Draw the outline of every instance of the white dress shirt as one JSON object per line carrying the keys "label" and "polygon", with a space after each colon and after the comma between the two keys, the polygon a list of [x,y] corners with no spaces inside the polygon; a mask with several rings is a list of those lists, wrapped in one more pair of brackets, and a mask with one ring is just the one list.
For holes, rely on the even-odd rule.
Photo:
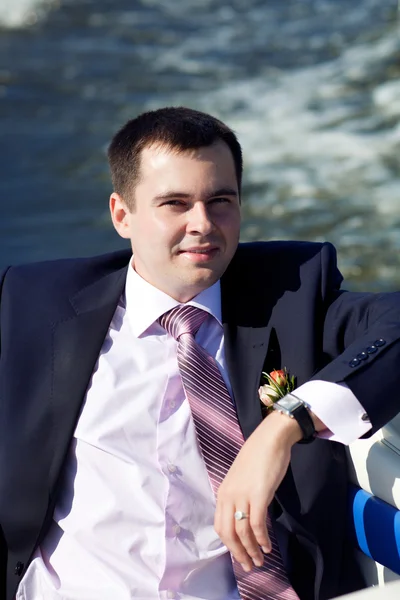
{"label": "white dress shirt", "polygon": [[[184,394],[177,365],[176,342],[157,322],[158,317],[179,303],[143,280],[133,269],[128,268],[125,295],[120,300],[101,350],[73,437],[51,528],[36,553],[18,589],[16,600],[129,600],[178,598],[182,600],[235,600],[239,598],[229,553],[218,537],[213,527],[215,500],[198,445],[189,406]],[[306,401],[331,430],[326,435],[347,443],[352,436],[354,440],[371,426],[361,420],[363,408],[348,388],[325,382],[309,382],[296,390],[296,394]],[[216,360],[230,392],[231,388],[226,370],[221,319],[220,287],[219,282],[187,303],[204,309],[210,314],[195,338]],[[344,412],[325,409],[327,395],[331,406],[341,402],[350,419],[344,419]]]}

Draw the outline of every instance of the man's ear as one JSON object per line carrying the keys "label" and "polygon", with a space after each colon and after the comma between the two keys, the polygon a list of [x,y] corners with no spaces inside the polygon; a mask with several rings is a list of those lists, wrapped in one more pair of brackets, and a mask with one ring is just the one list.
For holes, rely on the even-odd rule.
{"label": "man's ear", "polygon": [[114,192],[110,195],[110,200],[109,204],[111,217],[114,227],[119,235],[123,238],[127,239],[131,237],[130,230],[130,223],[131,213],[126,203],[118,193]]}

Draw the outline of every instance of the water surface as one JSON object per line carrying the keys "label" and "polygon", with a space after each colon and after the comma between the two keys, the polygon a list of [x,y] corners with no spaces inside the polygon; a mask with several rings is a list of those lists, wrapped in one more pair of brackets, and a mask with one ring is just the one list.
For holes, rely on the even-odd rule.
{"label": "water surface", "polygon": [[0,82],[1,180],[0,265],[65,256],[89,255],[123,247],[124,243],[112,230],[106,209],[111,188],[104,151],[111,136],[128,119],[149,108],[183,104],[217,115],[235,129],[243,146],[245,157],[243,240],[266,239],[296,239],[329,240],[339,247],[339,264],[351,288],[388,289],[400,288],[400,42],[397,0],[232,0],[228,3],[221,0],[75,0],[41,3],[30,0],[3,0],[0,9]]}

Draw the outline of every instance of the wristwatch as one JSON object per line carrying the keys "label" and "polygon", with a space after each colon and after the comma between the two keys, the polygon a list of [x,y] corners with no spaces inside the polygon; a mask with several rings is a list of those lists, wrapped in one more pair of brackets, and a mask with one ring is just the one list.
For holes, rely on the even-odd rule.
{"label": "wristwatch", "polygon": [[315,438],[316,432],[312,418],[309,411],[303,401],[294,395],[290,393],[281,398],[273,404],[273,409],[292,418],[296,419],[303,433],[303,439],[298,442],[300,443],[311,443]]}

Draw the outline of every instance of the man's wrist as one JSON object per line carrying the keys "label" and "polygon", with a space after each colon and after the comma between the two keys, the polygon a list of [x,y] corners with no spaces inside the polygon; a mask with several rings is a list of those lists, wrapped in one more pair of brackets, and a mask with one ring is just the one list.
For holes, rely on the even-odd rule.
{"label": "man's wrist", "polygon": [[310,443],[315,439],[316,432],[313,420],[308,407],[299,397],[292,393],[287,393],[286,395],[275,402],[273,406],[273,410],[283,414],[288,418],[297,422],[302,432],[302,438],[298,441],[301,443]]}
{"label": "man's wrist", "polygon": [[280,439],[281,439],[292,445],[302,440],[303,436],[303,433],[300,426],[297,421],[275,411],[272,411],[267,417],[264,422],[273,427],[274,432],[276,432]]}

